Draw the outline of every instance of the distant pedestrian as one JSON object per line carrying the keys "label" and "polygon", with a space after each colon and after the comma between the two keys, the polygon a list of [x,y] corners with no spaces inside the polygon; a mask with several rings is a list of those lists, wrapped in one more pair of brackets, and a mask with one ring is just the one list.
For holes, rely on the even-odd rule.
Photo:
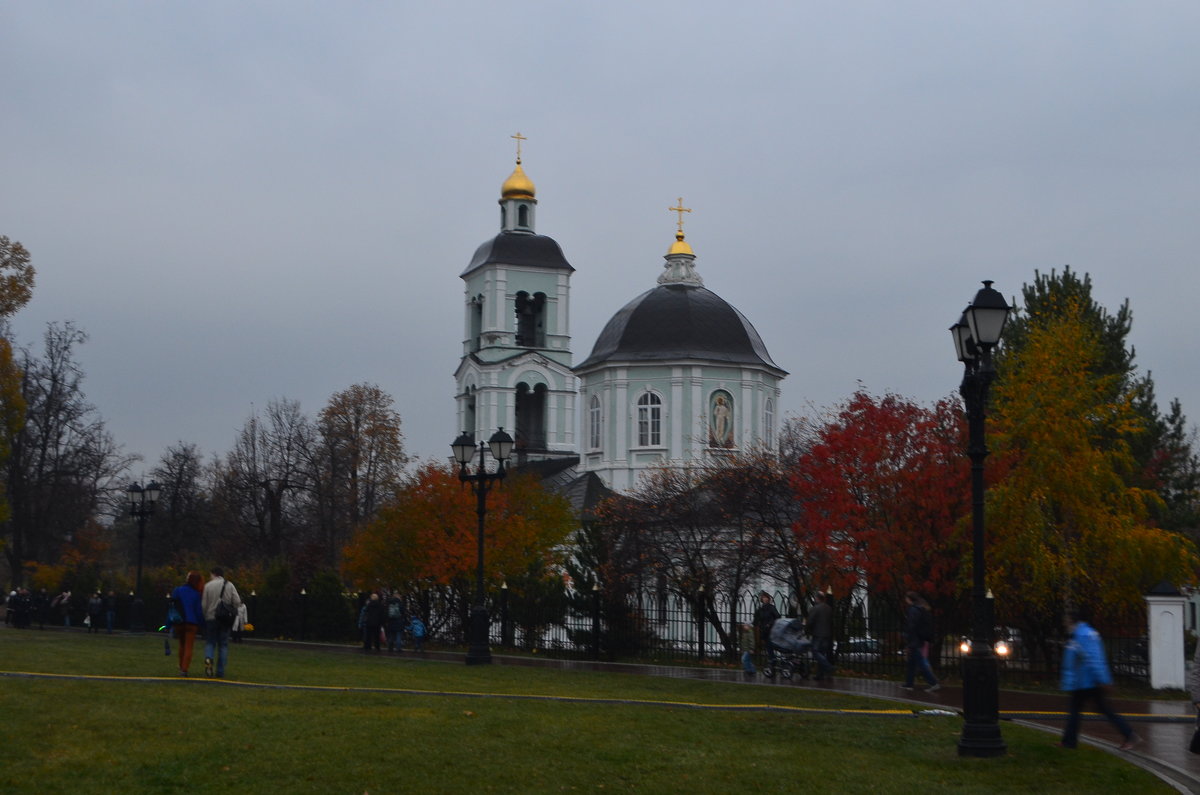
{"label": "distant pedestrian", "polygon": [[112,634],[114,630],[116,616],[117,602],[115,591],[110,589],[105,599],[104,607],[105,609],[105,618],[107,633]]}
{"label": "distant pedestrian", "polygon": [[384,607],[378,592],[372,592],[364,605],[362,612],[363,642],[363,651],[368,652],[372,650],[378,652],[381,648],[380,636],[382,629],[384,617]]}
{"label": "distant pedestrian", "polygon": [[21,629],[26,629],[30,628],[32,620],[33,604],[33,599],[31,594],[27,588],[22,587],[17,590],[14,605],[14,627]]}
{"label": "distant pedestrian", "polygon": [[753,661],[753,655],[755,647],[755,634],[753,626],[748,623],[741,623],[739,629],[739,644],[742,651],[741,662],[742,660],[743,672],[747,675],[755,675],[757,671]]}
{"label": "distant pedestrian", "polygon": [[753,620],[758,637],[759,649],[766,649],[768,661],[773,659],[774,655],[770,645],[770,631],[775,622],[781,615],[775,606],[771,596],[767,591],[763,590],[759,595],[760,603],[755,612]]}
{"label": "distant pedestrian", "polygon": [[915,591],[908,591],[905,596],[906,607],[905,618],[905,634],[907,658],[906,677],[902,689],[913,690],[915,677],[918,668],[929,685],[926,692],[935,692],[942,687],[933,672],[928,659],[931,645],[935,636],[933,616],[928,602]]}
{"label": "distant pedestrian", "polygon": [[61,611],[64,627],[71,627],[70,604],[72,594],[70,590],[65,590],[52,600],[51,607],[56,608]]}
{"label": "distant pedestrian", "polygon": [[411,635],[415,652],[422,652],[424,639],[426,634],[426,628],[424,623],[419,616],[413,616],[409,625],[409,631]]}
{"label": "distant pedestrian", "polygon": [[812,652],[818,668],[813,678],[818,681],[831,677],[834,667],[831,662],[833,653],[833,613],[825,593],[818,591],[815,595],[815,602],[809,612],[806,624],[806,631],[813,640]]}
{"label": "distant pedestrian", "polygon": [[1108,703],[1105,692],[1111,688],[1112,680],[1100,634],[1084,620],[1082,611],[1072,610],[1066,614],[1065,622],[1068,638],[1063,655],[1061,689],[1069,694],[1069,714],[1060,745],[1072,749],[1077,746],[1081,712],[1084,704],[1090,701],[1124,737],[1120,750],[1131,750],[1140,740],[1123,717],[1114,711]]}
{"label": "distant pedestrian", "polygon": [[403,635],[406,625],[406,612],[403,598],[399,594],[394,586],[385,603],[387,646],[389,652],[403,651]]}
{"label": "distant pedestrian", "polygon": [[[202,603],[205,634],[205,675],[223,677],[225,673],[228,656],[228,646],[233,623],[232,618],[242,601],[236,587],[225,578],[222,567],[212,567],[209,581],[205,584],[202,595]],[[219,620],[216,614],[218,605],[223,603],[232,609],[230,618],[225,621]]]}
{"label": "distant pedestrian", "polygon": [[87,612],[88,634],[100,632],[103,613],[103,598],[98,590],[89,599],[87,605]]}

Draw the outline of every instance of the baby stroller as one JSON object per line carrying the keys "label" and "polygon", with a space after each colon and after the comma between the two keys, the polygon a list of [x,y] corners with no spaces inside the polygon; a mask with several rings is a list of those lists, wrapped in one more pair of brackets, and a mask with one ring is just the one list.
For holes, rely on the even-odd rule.
{"label": "baby stroller", "polygon": [[767,645],[768,661],[761,671],[766,678],[773,678],[777,671],[784,679],[791,679],[797,670],[802,678],[807,678],[809,669],[808,660],[813,642],[804,636],[804,620],[799,618],[794,619],[780,618],[775,621],[771,628]]}

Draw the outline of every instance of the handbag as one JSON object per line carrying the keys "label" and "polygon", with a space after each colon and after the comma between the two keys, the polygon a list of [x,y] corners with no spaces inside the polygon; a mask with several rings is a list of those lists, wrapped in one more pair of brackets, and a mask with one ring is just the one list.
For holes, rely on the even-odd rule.
{"label": "handbag", "polygon": [[237,610],[232,604],[228,603],[223,600],[223,594],[228,583],[226,580],[222,586],[218,603],[214,611],[214,617],[218,623],[227,628],[232,627],[237,615]]}

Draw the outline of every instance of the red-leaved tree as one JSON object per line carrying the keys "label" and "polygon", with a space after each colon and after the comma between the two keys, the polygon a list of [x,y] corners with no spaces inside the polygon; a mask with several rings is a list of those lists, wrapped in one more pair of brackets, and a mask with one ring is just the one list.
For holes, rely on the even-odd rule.
{"label": "red-leaved tree", "polygon": [[940,613],[956,612],[959,572],[968,550],[959,521],[970,512],[969,464],[964,454],[963,420],[958,402],[946,399],[928,409],[890,393],[877,399],[859,390],[826,423],[811,425],[811,437],[794,464],[792,482],[800,507],[800,517],[794,527],[798,546],[803,550],[817,581],[842,593],[864,583],[874,595],[899,604],[905,590],[921,591]]}

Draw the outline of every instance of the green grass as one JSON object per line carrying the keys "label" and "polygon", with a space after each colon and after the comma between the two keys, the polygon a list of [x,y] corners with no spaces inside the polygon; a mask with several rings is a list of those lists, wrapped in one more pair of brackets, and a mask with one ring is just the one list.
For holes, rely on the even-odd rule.
{"label": "green grass", "polygon": [[[955,747],[962,721],[955,717],[704,710],[685,706],[754,704],[816,709],[895,710],[896,704],[805,689],[508,666],[483,666],[247,644],[230,647],[229,681],[323,689],[240,687],[195,677],[174,679],[175,660],[163,654],[161,637],[4,630],[0,634],[0,670],[113,677],[95,679],[0,677],[0,710],[5,726],[0,791],[16,793],[266,792],[379,793],[410,791],[540,792],[614,790],[653,792],[1053,792],[1171,792],[1158,779],[1112,755],[1085,746],[1070,754],[1053,747],[1054,736],[1004,723],[1008,757],[988,760],[959,758]],[[668,704],[525,700],[520,695],[661,702]],[[202,648],[192,673],[202,671]],[[495,694],[484,697],[432,693]],[[163,681],[122,679],[159,676]]]}

